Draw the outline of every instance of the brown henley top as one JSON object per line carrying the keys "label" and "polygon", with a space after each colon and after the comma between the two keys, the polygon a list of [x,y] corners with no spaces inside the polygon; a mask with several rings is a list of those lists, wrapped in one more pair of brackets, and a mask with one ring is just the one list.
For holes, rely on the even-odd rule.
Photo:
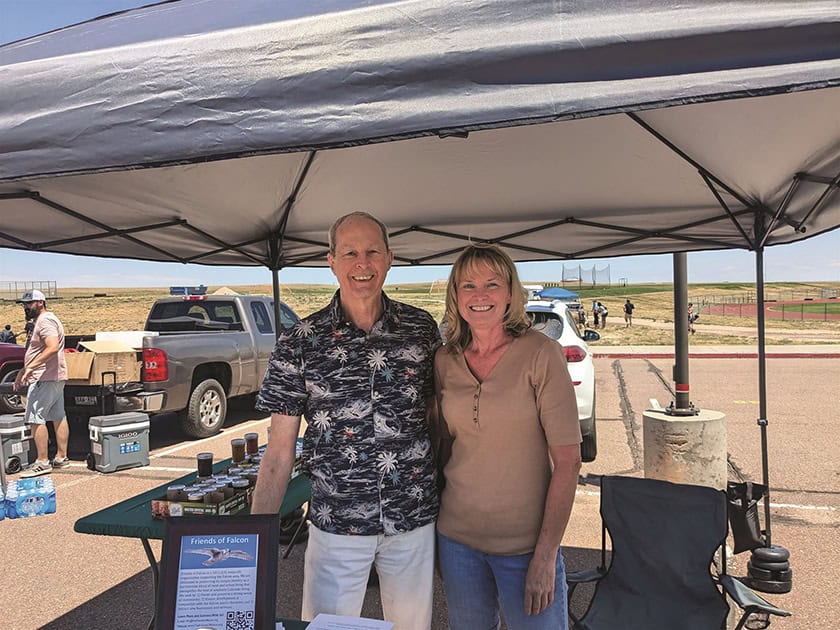
{"label": "brown henley top", "polygon": [[444,536],[483,552],[504,555],[516,555],[533,551],[541,526],[551,471],[548,447],[578,444],[582,440],[578,418],[562,412],[562,388],[571,386],[562,347],[555,341],[536,331],[527,331],[523,336],[515,338],[486,379],[480,384],[468,367],[463,354],[451,354],[442,346],[435,356],[435,370],[441,411],[449,432],[454,439],[451,458],[444,469],[446,484],[441,500],[438,529]]}

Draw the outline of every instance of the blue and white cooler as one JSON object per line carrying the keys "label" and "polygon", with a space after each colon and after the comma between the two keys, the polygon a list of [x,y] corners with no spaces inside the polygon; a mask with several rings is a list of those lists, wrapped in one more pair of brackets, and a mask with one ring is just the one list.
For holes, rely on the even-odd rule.
{"label": "blue and white cooler", "polygon": [[107,473],[130,468],[149,465],[149,415],[138,412],[127,412],[123,413],[91,417],[88,424],[91,450],[88,463],[90,467],[100,472]]}

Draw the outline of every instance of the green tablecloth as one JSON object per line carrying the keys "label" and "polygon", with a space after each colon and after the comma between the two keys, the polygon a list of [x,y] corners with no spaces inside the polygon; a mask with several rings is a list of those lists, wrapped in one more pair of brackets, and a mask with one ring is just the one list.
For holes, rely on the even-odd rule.
{"label": "green tablecloth", "polygon": [[[174,480],[77,520],[74,525],[74,530],[79,533],[127,537],[141,540],[152,570],[155,594],[157,593],[159,579],[157,561],[148,541],[152,539],[163,540],[165,521],[152,518],[151,501],[165,495],[167,487],[174,484],[190,484],[198,474],[194,472]],[[308,478],[303,475],[299,475],[290,480],[284,500],[279,512],[281,517],[286,516],[310,500],[311,485]],[[309,623],[295,620],[283,620],[286,630],[304,630]],[[228,459],[214,464],[214,472],[221,472],[230,466],[232,460]],[[148,627],[153,629],[154,615]],[[250,513],[247,507],[241,514]],[[229,518],[236,518],[236,514]]]}
{"label": "green tablecloth", "polygon": [[[164,535],[164,521],[152,518],[151,501],[165,495],[167,486],[175,484],[188,484],[196,478],[196,473],[192,473],[130,498],[77,520],[74,525],[74,530],[79,533],[106,535],[143,539],[155,539],[162,540]],[[299,474],[290,481],[280,512],[281,517],[288,515],[310,499],[311,486],[308,478]],[[214,472],[221,472],[231,465],[230,459],[214,464]],[[241,514],[248,514],[247,508]]]}

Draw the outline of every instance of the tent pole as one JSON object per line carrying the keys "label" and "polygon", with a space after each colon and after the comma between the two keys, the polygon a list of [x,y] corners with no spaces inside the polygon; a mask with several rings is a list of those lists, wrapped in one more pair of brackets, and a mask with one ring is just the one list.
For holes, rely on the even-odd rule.
{"label": "tent pole", "polygon": [[673,376],[675,397],[667,411],[671,415],[696,415],[697,411],[690,402],[689,376],[688,339],[687,293],[687,254],[683,252],[673,253],[674,310],[675,334],[675,363],[673,367]]}
{"label": "tent pole", "polygon": [[761,433],[762,479],[765,490],[763,495],[764,509],[764,517],[763,546],[752,549],[748,571],[747,583],[754,590],[773,593],[786,593],[792,589],[792,573],[790,567],[790,552],[783,547],[771,544],[770,492],[769,479],[767,424],[765,322],[764,278],[763,247],[758,246],[756,252],[757,325],[758,343],[759,409],[758,423]]}
{"label": "tent pole", "polygon": [[766,546],[771,546],[770,497],[767,428],[766,371],[765,320],[764,275],[763,248],[757,248],[756,253],[756,272],[758,360],[759,418],[757,422],[760,428],[761,434],[762,482],[766,489],[764,497],[764,504],[766,535]]}
{"label": "tent pole", "polygon": [[281,236],[276,233],[273,237],[268,239],[269,261],[268,265],[272,275],[274,322],[275,337],[279,339],[281,328],[280,290],[279,275],[279,271],[282,266],[280,248]]}
{"label": "tent pole", "polygon": [[280,337],[281,323],[280,294],[279,272],[279,268],[273,267],[271,270],[272,274],[273,296],[274,324],[274,328],[276,337]]}

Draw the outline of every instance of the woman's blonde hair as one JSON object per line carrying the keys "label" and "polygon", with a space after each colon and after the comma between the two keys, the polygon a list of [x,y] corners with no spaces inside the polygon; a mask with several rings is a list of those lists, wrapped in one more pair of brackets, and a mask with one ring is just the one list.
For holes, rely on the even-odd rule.
{"label": "woman's blonde hair", "polygon": [[485,265],[506,282],[511,294],[511,301],[505,313],[502,324],[506,332],[515,337],[522,335],[531,325],[525,310],[527,292],[521,285],[515,265],[509,256],[495,244],[474,244],[467,246],[454,263],[447,284],[444,320],[444,335],[447,351],[454,353],[461,353],[472,343],[472,335],[468,325],[458,312],[457,289],[463,275],[481,265]]}

